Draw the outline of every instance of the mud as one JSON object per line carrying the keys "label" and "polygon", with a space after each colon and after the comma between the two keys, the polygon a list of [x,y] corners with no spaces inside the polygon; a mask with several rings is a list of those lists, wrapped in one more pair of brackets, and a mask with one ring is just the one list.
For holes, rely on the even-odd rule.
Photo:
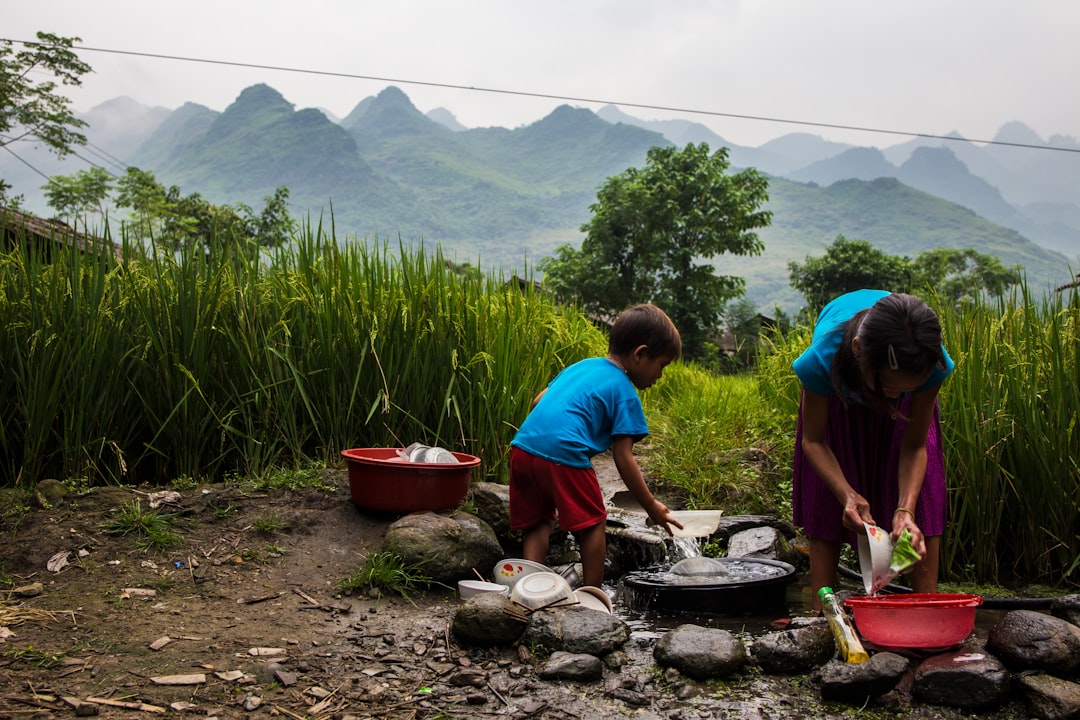
{"label": "mud", "polygon": [[[449,628],[459,601],[452,590],[437,587],[409,597],[341,594],[339,583],[362,568],[366,554],[377,551],[386,528],[395,518],[363,512],[350,503],[345,471],[336,468],[325,474],[333,490],[253,492],[228,484],[183,489],[177,503],[162,509],[172,513],[181,542],[166,553],[139,548],[135,537],[110,535],[102,529],[118,505],[137,499],[146,504],[153,488],[97,491],[5,521],[0,528],[0,628],[0,689],[0,718],[67,717],[95,713],[103,717],[198,717],[379,718],[526,717],[567,719],[601,717],[670,718],[824,718],[857,717],[962,718],[967,715],[952,710],[914,706],[901,689],[862,708],[820,703],[808,677],[766,677],[750,667],[730,679],[705,683],[689,682],[654,666],[651,651],[657,633],[636,632],[627,646],[621,667],[606,669],[602,682],[542,682],[537,673],[544,658],[524,647],[481,649],[458,646]],[[1015,706],[983,717],[1023,717]],[[41,583],[38,596],[15,596],[14,588],[31,588]],[[58,554],[67,553],[67,565],[53,572]]]}

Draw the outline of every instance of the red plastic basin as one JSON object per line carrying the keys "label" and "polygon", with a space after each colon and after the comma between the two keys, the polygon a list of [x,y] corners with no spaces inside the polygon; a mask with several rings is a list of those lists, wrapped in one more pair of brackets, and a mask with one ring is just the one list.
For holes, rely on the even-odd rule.
{"label": "red plastic basin", "polygon": [[844,603],[852,612],[857,631],[862,638],[881,648],[945,648],[954,646],[964,641],[974,630],[976,609],[982,602],[980,595],[935,593],[931,594],[906,594],[850,597]]}
{"label": "red plastic basin", "polygon": [[480,464],[480,458],[468,454],[453,452],[459,463],[431,463],[411,462],[399,457],[397,448],[352,448],[340,452],[346,461],[352,502],[359,507],[372,510],[401,513],[446,510],[458,507],[466,497],[474,468]]}

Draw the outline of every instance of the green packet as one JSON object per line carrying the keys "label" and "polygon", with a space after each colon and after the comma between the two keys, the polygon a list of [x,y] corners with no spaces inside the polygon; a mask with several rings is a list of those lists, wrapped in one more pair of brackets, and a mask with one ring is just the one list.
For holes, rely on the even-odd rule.
{"label": "green packet", "polygon": [[913,565],[921,559],[920,555],[914,550],[911,543],[912,537],[911,531],[905,528],[901,533],[892,551],[890,562],[890,570],[894,573],[899,573]]}

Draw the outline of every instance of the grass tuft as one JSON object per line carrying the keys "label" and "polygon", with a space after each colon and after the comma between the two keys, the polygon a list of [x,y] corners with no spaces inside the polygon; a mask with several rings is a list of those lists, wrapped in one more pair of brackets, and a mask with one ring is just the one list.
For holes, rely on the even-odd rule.
{"label": "grass tuft", "polygon": [[406,599],[419,590],[428,588],[434,583],[424,571],[421,564],[409,564],[396,554],[384,551],[372,553],[366,556],[364,565],[338,583],[339,588],[346,593],[366,592],[373,591],[381,598],[383,591],[396,593]]}
{"label": "grass tuft", "polygon": [[139,547],[158,551],[163,551],[178,545],[183,537],[173,529],[173,516],[153,508],[144,509],[137,499],[118,510],[113,518],[101,525],[102,531],[109,535],[133,537]]}

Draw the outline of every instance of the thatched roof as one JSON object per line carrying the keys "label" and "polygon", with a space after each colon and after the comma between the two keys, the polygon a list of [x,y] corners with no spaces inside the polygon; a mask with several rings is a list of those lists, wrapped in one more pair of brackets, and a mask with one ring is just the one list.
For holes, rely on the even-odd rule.
{"label": "thatched roof", "polygon": [[1080,274],[1078,274],[1075,279],[1071,282],[1060,286],[1055,288],[1056,292],[1061,292],[1067,289],[1072,288],[1080,288]]}
{"label": "thatched roof", "polygon": [[116,258],[120,258],[120,247],[111,241],[81,232],[60,221],[48,220],[11,208],[0,208],[0,228],[3,234],[4,249],[13,248],[20,244],[44,247],[48,252],[57,246],[66,246],[84,252],[98,254],[104,249]]}

